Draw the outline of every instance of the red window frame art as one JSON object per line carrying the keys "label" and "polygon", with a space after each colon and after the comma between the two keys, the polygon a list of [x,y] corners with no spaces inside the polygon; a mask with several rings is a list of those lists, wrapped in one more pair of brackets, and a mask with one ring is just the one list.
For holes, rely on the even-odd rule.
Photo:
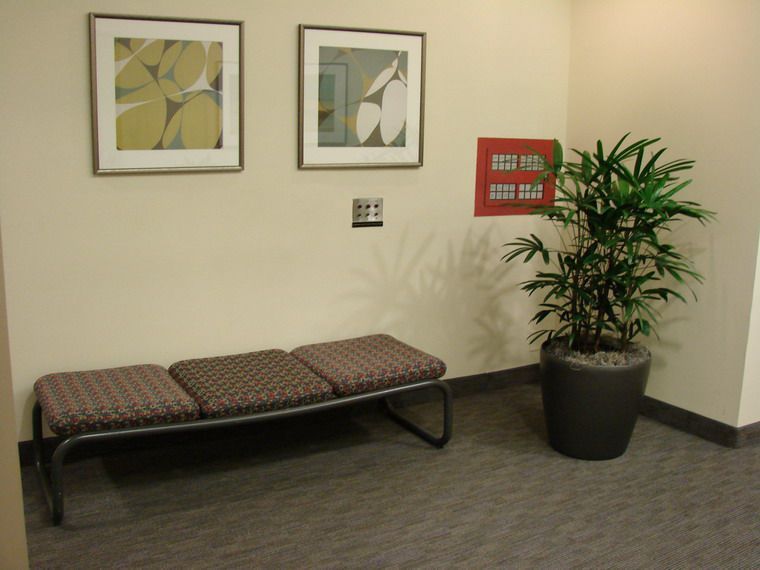
{"label": "red window frame art", "polygon": [[535,189],[531,192],[527,189],[536,179],[538,171],[524,169],[524,165],[536,162],[536,152],[552,163],[553,155],[553,139],[478,138],[478,144],[474,216],[517,215],[530,214],[533,209],[529,206],[553,205],[555,194],[555,181],[553,175],[543,181],[542,193]]}

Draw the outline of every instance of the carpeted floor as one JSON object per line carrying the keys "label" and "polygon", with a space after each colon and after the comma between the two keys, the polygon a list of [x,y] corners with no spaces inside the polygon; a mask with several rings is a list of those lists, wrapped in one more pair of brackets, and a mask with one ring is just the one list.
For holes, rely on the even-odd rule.
{"label": "carpeted floor", "polygon": [[[561,456],[546,445],[538,386],[529,384],[456,399],[454,437],[446,449],[436,450],[378,414],[330,414],[209,436],[201,443],[117,451],[103,456],[77,459],[66,465],[66,515],[62,527],[53,528],[32,467],[22,468],[31,568],[585,568],[760,568],[760,445],[732,451],[641,417],[628,452],[617,460],[587,463]],[[406,412],[437,426],[438,406],[427,404],[408,408]]]}

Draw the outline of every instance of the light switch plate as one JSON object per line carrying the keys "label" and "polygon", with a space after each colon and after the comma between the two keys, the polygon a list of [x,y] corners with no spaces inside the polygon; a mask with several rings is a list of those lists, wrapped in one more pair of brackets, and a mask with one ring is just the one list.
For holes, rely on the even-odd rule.
{"label": "light switch plate", "polygon": [[383,197],[377,197],[375,198],[357,198],[353,199],[352,219],[352,227],[378,227],[383,225]]}

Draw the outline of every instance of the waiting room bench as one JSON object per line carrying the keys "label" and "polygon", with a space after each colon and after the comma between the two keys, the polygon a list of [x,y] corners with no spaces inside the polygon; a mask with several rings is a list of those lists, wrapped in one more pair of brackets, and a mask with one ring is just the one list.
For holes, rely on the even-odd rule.
{"label": "waiting room bench", "polygon": [[[33,443],[36,468],[55,526],[63,519],[63,466],[66,455],[80,444],[159,434],[186,432],[254,423],[376,400],[380,401],[388,415],[400,425],[434,446],[443,447],[451,438],[453,418],[451,387],[439,379],[447,370],[443,361],[387,335],[371,335],[363,337],[301,346],[290,352],[274,349],[241,354],[184,360],[171,365],[168,370],[156,364],[138,365],[107,369],[49,374],[37,380],[34,387],[37,400],[33,412]],[[443,399],[443,427],[441,436],[434,435],[398,413],[388,399],[395,395],[425,389],[439,390]],[[63,438],[54,451],[49,466],[45,462],[43,444],[43,414],[51,431]]]}

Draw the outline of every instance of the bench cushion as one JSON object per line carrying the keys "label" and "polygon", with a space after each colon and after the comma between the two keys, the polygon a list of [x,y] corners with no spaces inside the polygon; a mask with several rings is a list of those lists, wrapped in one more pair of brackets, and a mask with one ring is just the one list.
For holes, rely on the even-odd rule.
{"label": "bench cushion", "polygon": [[204,417],[215,417],[248,414],[318,402],[334,397],[331,386],[282,349],[271,349],[257,352],[186,360],[172,364],[168,370],[171,375],[198,403]]}
{"label": "bench cushion", "polygon": [[72,435],[77,433],[192,420],[199,418],[199,409],[194,401],[169,375],[163,367],[156,365],[135,365],[125,367],[75,372],[54,373],[41,377],[34,385],[34,391],[52,431],[60,435]]}
{"label": "bench cushion", "polygon": [[428,379],[440,378],[446,372],[446,365],[440,359],[408,345],[387,334],[378,334],[358,338],[306,345],[295,349],[290,353],[329,382],[337,395],[343,396]]}

